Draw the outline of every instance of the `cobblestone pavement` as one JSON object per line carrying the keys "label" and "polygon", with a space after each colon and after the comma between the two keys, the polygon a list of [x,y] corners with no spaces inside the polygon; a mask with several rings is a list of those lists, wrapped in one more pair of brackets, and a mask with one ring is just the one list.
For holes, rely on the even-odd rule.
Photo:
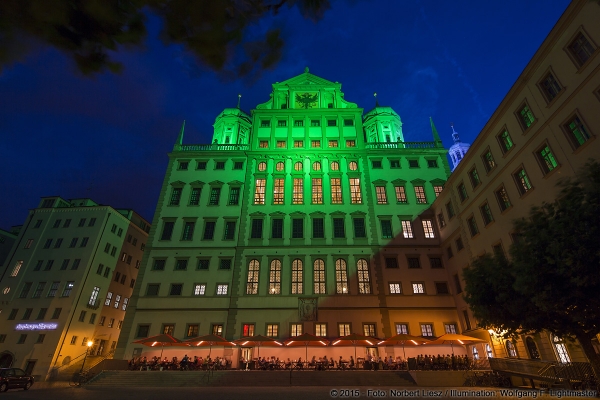
{"label": "cobblestone pavement", "polygon": [[217,387],[195,388],[76,388],[55,386],[51,387],[43,384],[33,386],[30,391],[16,390],[11,390],[7,393],[0,395],[0,399],[6,398],[17,399],[68,400],[151,400],[192,399],[233,400],[237,399],[248,400],[308,400],[366,398],[391,398],[480,399],[484,398],[507,399],[513,398],[522,399],[570,399],[593,398],[596,393],[588,392],[540,392],[536,390],[518,389],[472,388],[459,387],[455,388],[395,388],[385,387],[375,388],[359,387],[355,388],[299,387],[264,387],[260,388],[250,387],[239,387],[223,388]]}

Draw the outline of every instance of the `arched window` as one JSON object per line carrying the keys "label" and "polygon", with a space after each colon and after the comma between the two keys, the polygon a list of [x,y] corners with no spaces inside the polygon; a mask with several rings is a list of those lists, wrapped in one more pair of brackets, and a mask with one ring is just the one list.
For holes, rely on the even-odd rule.
{"label": "arched window", "polygon": [[321,169],[321,163],[317,161],[312,164],[312,167],[315,172],[316,171],[320,171]]}
{"label": "arched window", "polygon": [[248,271],[247,285],[246,294],[257,294],[258,292],[259,266],[260,267],[259,261],[255,259],[250,261]]}
{"label": "arched window", "polygon": [[323,259],[316,259],[314,262],[314,294],[326,294],[325,277],[325,265]]}
{"label": "arched window", "polygon": [[538,349],[536,344],[532,337],[527,337],[525,341],[527,349],[529,353],[531,359],[540,359],[540,357]]}
{"label": "arched window", "polygon": [[345,260],[341,259],[337,259],[335,263],[336,279],[336,293],[341,294],[348,294],[347,271],[347,265]]}
{"label": "arched window", "polygon": [[477,346],[473,346],[472,349],[472,355],[474,360],[479,360],[479,353],[477,348],[475,347]]}
{"label": "arched window", "polygon": [[280,172],[284,170],[284,163],[280,161],[276,163],[276,170]]}
{"label": "arched window", "polygon": [[258,165],[258,170],[261,171],[261,172],[266,170],[267,166],[266,162],[260,162]]}
{"label": "arched window", "polygon": [[563,340],[562,339],[558,337],[553,335],[553,342],[559,362],[563,363],[567,363],[571,362],[571,360],[566,347]]}
{"label": "arched window", "polygon": [[291,294],[303,294],[303,262],[299,259],[294,259],[292,263],[292,283]]}
{"label": "arched window", "polygon": [[302,171],[303,169],[303,163],[301,162],[296,162],[294,165],[295,172],[296,171]]}
{"label": "arched window", "polygon": [[517,357],[517,352],[513,342],[510,340],[506,340],[506,348],[508,357]]}
{"label": "arched window", "polygon": [[359,294],[371,294],[370,279],[370,274],[367,262],[365,259],[359,259],[357,263],[358,278],[359,286]]}
{"label": "arched window", "polygon": [[277,259],[271,261],[270,265],[269,274],[269,294],[281,294],[281,261]]}
{"label": "arched window", "polygon": [[338,171],[340,167],[339,162],[335,161],[332,161],[330,165],[330,170],[334,171]]}
{"label": "arched window", "polygon": [[491,346],[487,343],[486,342],[485,347],[486,353],[488,358],[493,358],[493,352]]}

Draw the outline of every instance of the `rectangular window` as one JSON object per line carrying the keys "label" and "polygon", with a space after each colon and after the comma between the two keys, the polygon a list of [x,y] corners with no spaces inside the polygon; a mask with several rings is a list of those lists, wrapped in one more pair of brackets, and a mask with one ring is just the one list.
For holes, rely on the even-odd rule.
{"label": "rectangular window", "polygon": [[212,187],[210,192],[209,205],[218,205],[219,203],[219,201],[221,189],[220,187]]}
{"label": "rectangular window", "polygon": [[31,308],[27,308],[24,313],[24,314],[22,318],[24,320],[28,320],[31,316],[33,309]]}
{"label": "rectangular window", "polygon": [[510,135],[508,131],[504,130],[497,136],[501,149],[504,154],[508,152],[514,145],[514,144]]}
{"label": "rectangular window", "polygon": [[376,333],[376,326],[375,324],[367,323],[368,324],[363,324],[363,332],[365,336],[368,336],[375,337]]}
{"label": "rectangular window", "polygon": [[214,221],[205,221],[203,240],[213,240],[216,222]]}
{"label": "rectangular window", "polygon": [[451,202],[447,202],[445,206],[448,214],[448,218],[451,219],[455,216],[455,214],[452,203]]}
{"label": "rectangular window", "polygon": [[292,238],[303,238],[303,228],[304,220],[301,218],[295,218],[293,219],[292,220]]}
{"label": "rectangular window", "polygon": [[206,289],[206,284],[196,284],[194,285],[193,294],[195,296],[201,296],[205,295]]}
{"label": "rectangular window", "polygon": [[445,329],[445,333],[448,334],[457,334],[456,324],[444,324]]}
{"label": "rectangular window", "polygon": [[507,209],[511,207],[511,203],[509,199],[508,195],[504,187],[503,186],[501,187],[495,191],[495,195],[499,204],[501,211],[505,211]]}
{"label": "rectangular window", "polygon": [[[276,148],[286,148],[286,141],[283,141],[280,140],[276,141]],[[284,121],[283,121],[284,123],[286,122]],[[280,122],[282,122],[281,120]],[[285,126],[284,124],[283,126]]]}
{"label": "rectangular window", "polygon": [[587,129],[582,122],[578,116],[574,116],[563,126],[568,134],[568,137],[574,148],[578,148],[591,138],[590,134]]}
{"label": "rectangular window", "polygon": [[[146,296],[157,296],[159,293],[160,288],[160,284],[148,284],[147,287]],[[107,296],[107,300],[110,304],[110,302]]]}
{"label": "rectangular window", "polygon": [[339,178],[332,178],[330,179],[331,187],[331,197],[332,195],[331,202],[333,204],[342,204],[342,196],[341,183],[341,179]]}
{"label": "rectangular window", "polygon": [[460,183],[457,188],[458,194],[461,201],[462,202],[464,202],[467,198],[468,200],[468,196],[465,185],[462,183]]}
{"label": "rectangular window", "polygon": [[274,239],[282,239],[283,237],[283,219],[277,218],[273,219],[272,220],[272,228],[271,237]]}
{"label": "rectangular window", "polygon": [[303,179],[301,178],[294,178],[293,181],[293,204],[303,204]]}
{"label": "rectangular window", "polygon": [[340,323],[338,324],[339,336],[347,336],[351,334],[350,324],[348,323]]}
{"label": "rectangular window", "polygon": [[62,309],[63,308],[55,308],[51,319],[59,319]]}
{"label": "rectangular window", "polygon": [[380,160],[372,160],[371,163],[373,169],[381,169],[382,167],[382,161]]}
{"label": "rectangular window", "polygon": [[303,272],[302,261],[299,259],[294,259],[292,263],[291,291],[292,294],[303,294]]}
{"label": "rectangular window", "polygon": [[63,228],[68,228],[70,226],[71,220],[72,219],[66,219],[63,225]]}
{"label": "rectangular window", "polygon": [[161,271],[165,269],[166,260],[164,259],[155,259],[154,262],[152,269],[153,270]]}
{"label": "rectangular window", "polygon": [[385,260],[385,264],[386,268],[392,268],[396,269],[399,268],[398,263],[398,261],[396,257],[386,257]]}
{"label": "rectangular window", "polygon": [[539,148],[536,152],[536,156],[545,175],[555,169],[559,165],[556,159],[549,146],[546,144]]}
{"label": "rectangular window", "polygon": [[235,236],[236,221],[226,221],[225,223],[224,240],[233,240]]}
{"label": "rectangular window", "polygon": [[243,168],[244,162],[242,161],[235,161],[234,164],[233,169],[236,170],[242,170]]}
{"label": "rectangular window", "polygon": [[295,323],[290,325],[290,336],[292,337],[301,336],[303,333],[303,324],[299,324]]}
{"label": "rectangular window", "polygon": [[9,315],[7,319],[9,320],[13,320],[15,319],[18,312],[18,309],[12,309],[10,314]]}
{"label": "rectangular window", "polygon": [[197,170],[206,170],[207,164],[207,162],[205,161],[197,161]]}
{"label": "rectangular window", "polygon": [[115,295],[115,299],[114,306],[115,309],[119,308],[119,305],[121,300],[121,296],[119,295]]}
{"label": "rectangular window", "polygon": [[409,162],[409,167],[412,168],[419,168],[419,165],[418,160],[408,160]]}
{"label": "rectangular window", "polygon": [[[261,120],[261,125],[259,126],[264,127],[270,127],[270,121],[268,120]],[[264,141],[259,142],[262,144],[263,142]],[[264,146],[259,146],[262,147]]]}
{"label": "rectangular window", "polygon": [[255,183],[254,204],[265,204],[265,195],[266,179],[256,179]]}
{"label": "rectangular window", "polygon": [[174,325],[172,324],[163,324],[162,330],[161,332],[162,334],[173,335],[174,331]]}
{"label": "rectangular window", "polygon": [[438,295],[443,294],[449,294],[448,286],[446,282],[435,282],[436,290],[436,292]]}
{"label": "rectangular window", "polygon": [[80,247],[86,247],[89,240],[89,237],[83,237],[82,240],[81,244],[80,242]]}
{"label": "rectangular window", "polygon": [[401,221],[402,227],[402,231],[404,239],[405,238],[414,238],[413,232],[412,229],[412,225],[410,220],[403,220]]}
{"label": "rectangular window", "polygon": [[[268,141],[262,140],[260,141],[259,142],[259,148],[269,148]],[[265,127],[265,125],[262,125],[266,122],[264,121],[261,122],[261,127]],[[267,121],[266,120],[267,126],[266,124],[267,128],[269,126],[269,122]]]}
{"label": "rectangular window", "polygon": [[32,296],[32,298],[37,298],[41,297],[41,293],[42,294],[46,284],[46,282],[39,282]]}
{"label": "rectangular window", "polygon": [[390,282],[389,284],[389,288],[390,294],[402,294],[402,290],[401,283],[399,282]]}
{"label": "rectangular window", "polygon": [[200,198],[201,192],[201,188],[197,187],[193,187],[195,188],[192,188],[190,194],[190,198],[189,205],[199,205]]}
{"label": "rectangular window", "polygon": [[472,237],[478,234],[479,232],[476,221],[474,217],[471,217],[467,219],[467,224],[469,228],[471,236]]}
{"label": "rectangular window", "polygon": [[172,190],[169,205],[179,205],[181,197],[182,189],[180,188],[172,188]]}
{"label": "rectangular window", "polygon": [[228,284],[218,284],[217,287],[216,295],[227,295],[228,293]]}
{"label": "rectangular window", "polygon": [[294,120],[294,127],[303,127],[304,125],[304,121],[302,120]]}
{"label": "rectangular window", "polygon": [[31,282],[26,282],[23,286],[19,296],[19,298],[26,298],[31,288],[33,283]]}
{"label": "rectangular window", "polygon": [[427,160],[428,168],[436,168],[438,167],[437,160],[433,160],[429,159],[431,160]]}
{"label": "rectangular window", "polygon": [[322,179],[320,178],[313,178],[312,181],[312,204],[323,204],[323,196]]}
{"label": "rectangular window", "polygon": [[320,239],[324,238],[324,219],[322,218],[313,218],[312,222],[313,228],[313,235],[312,237],[316,239]]}
{"label": "rectangular window", "polygon": [[60,224],[62,221],[61,219],[57,219],[57,221],[56,219],[53,225],[53,228],[59,228]]}
{"label": "rectangular window", "polygon": [[170,221],[165,221],[163,225],[163,230],[161,236],[161,240],[171,240],[171,238],[174,226],[174,222]]}
{"label": "rectangular window", "polygon": [[428,220],[422,220],[422,224],[425,238],[435,238],[435,235],[433,227],[432,221],[427,219]]}
{"label": "rectangular window", "polygon": [[46,308],[41,308],[37,315],[36,320],[42,320],[44,319],[48,309]]}
{"label": "rectangular window", "polygon": [[191,221],[187,221],[184,223],[184,227],[181,241],[191,241],[193,238],[194,228],[195,226],[195,222]]}
{"label": "rectangular window", "polygon": [[278,178],[274,179],[274,187],[273,204],[279,205],[284,204],[284,179],[282,178]]}
{"label": "rectangular window", "polygon": [[326,294],[325,275],[325,265],[322,259],[315,260],[313,265],[314,291],[315,294]]}
{"label": "rectangular window", "polygon": [[239,201],[240,189],[239,187],[231,187],[229,192],[228,205],[238,205]]}
{"label": "rectangular window", "polygon": [[452,248],[451,246],[448,246],[446,250],[447,252],[448,259],[451,259],[453,257],[453,253]]}
{"label": "rectangular window", "polygon": [[260,239],[262,238],[263,224],[263,219],[252,219],[251,230],[251,238],[254,239]]}
{"label": "rectangular window", "polygon": [[79,318],[79,322],[84,322],[85,318],[85,317],[87,313],[86,311],[82,310],[80,313]]}
{"label": "rectangular window", "polygon": [[533,188],[524,168],[522,168],[512,174],[520,194],[523,195],[528,192]]}
{"label": "rectangular window", "polygon": [[380,221],[381,225],[382,238],[386,239],[390,239],[393,238],[393,234],[391,221],[389,220],[382,220]]}
{"label": "rectangular window", "polygon": [[209,268],[209,264],[210,260],[208,259],[199,259],[197,265],[197,269],[200,270],[208,270]]}
{"label": "rectangular window", "polygon": [[570,44],[569,43],[568,49],[574,60],[579,67],[583,66],[595,51],[593,47],[586,37],[580,32]]}
{"label": "rectangular window", "polygon": [[315,323],[315,336],[323,337],[327,337],[327,324],[323,323]]}
{"label": "rectangular window", "polygon": [[421,269],[420,260],[418,257],[409,257],[407,258],[408,264],[408,268],[411,269]]}
{"label": "rectangular window", "polygon": [[412,283],[413,293],[414,294],[425,294],[424,285],[423,283]]}
{"label": "rectangular window", "polygon": [[489,225],[490,223],[494,221],[492,213],[488,203],[487,202],[480,206],[480,209],[484,223],[485,226]]}
{"label": "rectangular window", "polygon": [[347,264],[345,260],[340,258],[335,261],[336,290],[336,294],[348,294],[348,281]]}
{"label": "rectangular window", "polygon": [[430,257],[429,260],[430,260],[430,264],[432,269],[443,269],[443,266],[441,258],[437,257]]}
{"label": "rectangular window", "polygon": [[344,238],[345,236],[344,222],[344,218],[333,218],[333,237],[336,238]]}
{"label": "rectangular window", "polygon": [[[320,148],[321,146],[321,141],[319,140],[312,140],[311,143],[311,147],[314,148]],[[315,125],[310,124],[313,126]]]}
{"label": "rectangular window", "polygon": [[547,101],[547,102],[551,102],[558,94],[562,89],[560,85],[553,75],[552,73],[548,73],[542,80],[539,84],[539,86]]}
{"label": "rectangular window", "polygon": [[185,161],[187,162],[180,161],[178,166],[178,170],[187,170],[188,168],[189,162]]}
{"label": "rectangular window", "polygon": [[174,270],[187,270],[188,259],[176,259],[175,264]]}
{"label": "rectangular window", "polygon": [[364,218],[353,218],[354,236],[356,238],[366,238],[365,222]]}
{"label": "rectangular window", "polygon": [[469,178],[471,182],[473,188],[476,188],[481,182],[477,171],[475,167],[473,167],[469,172]]}
{"label": "rectangular window", "polygon": [[434,185],[433,187],[435,196],[437,199],[441,193],[443,189],[443,186],[438,185]]}
{"label": "rectangular window", "polygon": [[488,149],[481,157],[486,171],[487,172],[489,173],[492,169],[494,169],[496,165],[495,161],[491,152],[492,151]]}
{"label": "rectangular window", "polygon": [[390,160],[390,168],[395,169],[400,168],[400,160]]}
{"label": "rectangular window", "polygon": [[454,274],[453,277],[455,285],[456,293],[458,294],[462,293],[462,288],[459,276],[458,274]]}
{"label": "rectangular window", "polygon": [[269,273],[269,285],[268,294],[281,294],[281,260],[274,260],[270,262]]}
{"label": "rectangular window", "polygon": [[425,193],[425,191],[423,186],[414,186],[415,193],[417,201],[417,204],[425,204],[427,203],[427,199]]}
{"label": "rectangular window", "polygon": [[74,286],[74,281],[67,281],[63,290],[61,297],[69,297]]}
{"label": "rectangular window", "polygon": [[360,179],[358,178],[350,178],[350,183],[351,203],[354,204],[362,204],[362,198],[360,186]]}
{"label": "rectangular window", "polygon": [[[53,241],[53,239],[47,239],[43,247],[44,249],[48,249],[50,248]],[[73,247],[72,245],[71,247]]]}
{"label": "rectangular window", "polygon": [[523,104],[517,114],[519,121],[521,124],[523,129],[525,130],[531,126],[535,120],[535,118],[532,112],[527,104]]}
{"label": "rectangular window", "polygon": [[395,186],[395,191],[397,203],[403,203],[403,204],[407,203],[407,199],[405,187],[403,186]]}
{"label": "rectangular window", "polygon": [[444,228],[446,225],[446,223],[442,212],[441,212],[437,214],[440,229]]}
{"label": "rectangular window", "polygon": [[387,204],[387,198],[386,193],[385,186],[377,186],[375,187],[376,191],[377,204]]}
{"label": "rectangular window", "polygon": [[[169,295],[172,296],[180,296],[182,293],[183,284],[182,284],[176,283],[178,284],[171,284]],[[114,308],[119,308],[117,307],[116,307]]]}
{"label": "rectangular window", "polygon": [[320,120],[311,120],[311,126],[314,127],[319,127],[320,125]]}
{"label": "rectangular window", "polygon": [[462,250],[464,247],[464,245],[461,237],[458,237],[456,240],[456,246],[458,251]]}
{"label": "rectangular window", "polygon": [[57,291],[59,287],[60,282],[56,282],[56,281],[52,283],[52,284],[47,295],[47,297],[55,297]]}

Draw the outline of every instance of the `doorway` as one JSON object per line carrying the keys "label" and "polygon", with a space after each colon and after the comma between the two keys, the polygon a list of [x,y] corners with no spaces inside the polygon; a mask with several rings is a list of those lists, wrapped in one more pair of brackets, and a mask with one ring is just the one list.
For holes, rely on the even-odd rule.
{"label": "doorway", "polygon": [[33,370],[37,360],[27,360],[25,368],[25,373],[28,375],[32,375]]}

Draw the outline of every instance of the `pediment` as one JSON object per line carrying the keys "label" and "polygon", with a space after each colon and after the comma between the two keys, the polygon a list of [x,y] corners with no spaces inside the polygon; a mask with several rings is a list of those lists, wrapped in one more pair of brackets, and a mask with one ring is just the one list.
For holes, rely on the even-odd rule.
{"label": "pediment", "polygon": [[307,68],[304,73],[288,79],[282,82],[277,83],[273,85],[274,87],[281,86],[312,86],[310,85],[319,86],[331,86],[335,87],[340,86],[340,84],[325,79],[310,73]]}

